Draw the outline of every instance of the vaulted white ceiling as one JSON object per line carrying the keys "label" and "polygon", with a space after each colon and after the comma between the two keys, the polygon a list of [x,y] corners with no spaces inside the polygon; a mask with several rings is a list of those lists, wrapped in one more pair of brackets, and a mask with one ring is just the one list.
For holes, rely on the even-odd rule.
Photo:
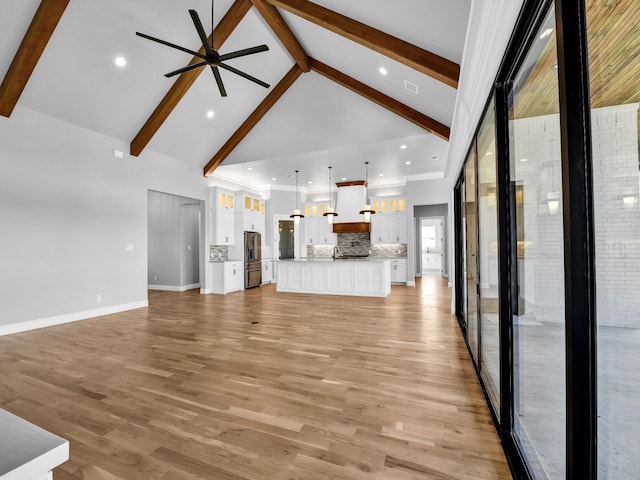
{"label": "vaulted white ceiling", "polygon": [[[206,30],[210,30],[211,0],[108,0],[71,1],[17,104],[127,142],[134,138],[175,80],[162,75],[187,64],[192,56],[136,36],[136,30],[197,51],[201,45],[187,9],[197,9]],[[292,185],[292,170],[299,169],[301,180],[324,190],[327,185],[327,166],[332,165],[334,180],[363,178],[365,161],[370,161],[370,186],[404,183],[405,176],[444,173],[448,143],[406,120],[312,71],[301,75],[217,169],[215,174],[258,187],[267,184]],[[221,54],[265,43],[270,51],[228,61],[232,65],[272,85],[269,91],[227,71],[221,72],[229,97],[221,98],[211,71],[206,68],[148,144],[147,148],[203,168],[295,63],[254,6],[219,50]],[[457,93],[456,89],[281,9],[282,15],[308,55],[450,127]],[[390,2],[318,0],[314,2],[455,62],[461,61],[471,0],[405,0]],[[0,80],[5,74],[39,4],[40,0],[0,0],[3,13],[0,19]],[[215,0],[215,21],[216,25],[234,2],[229,0]],[[127,66],[119,69],[113,62],[118,55],[127,58]],[[417,95],[405,89],[405,80],[418,87]],[[205,115],[210,109],[216,113],[211,120]],[[380,66],[388,71],[385,77],[379,73]]]}

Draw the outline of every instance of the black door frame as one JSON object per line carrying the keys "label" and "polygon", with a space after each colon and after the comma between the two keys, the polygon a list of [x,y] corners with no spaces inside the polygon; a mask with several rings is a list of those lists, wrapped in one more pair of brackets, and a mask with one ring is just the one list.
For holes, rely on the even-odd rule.
{"label": "black door frame", "polygon": [[[514,477],[518,479],[532,479],[531,474],[513,434],[513,414],[514,384],[512,311],[517,305],[516,265],[515,196],[510,180],[509,163],[508,97],[512,79],[526,56],[542,21],[550,8],[555,8],[560,110],[565,295],[566,403],[566,468],[568,479],[593,480],[597,479],[597,383],[594,232],[589,78],[585,0],[525,0],[484,111],[468,151],[474,147],[479,129],[493,98],[496,112],[496,162],[499,256],[500,385],[501,389],[500,422],[487,398],[499,434]],[[461,189],[464,185],[464,170],[469,157],[467,153],[454,192],[456,267],[456,313],[468,345],[467,333],[462,320],[462,281],[466,281],[462,276],[462,220]],[[482,387],[486,390],[480,372],[481,365],[476,365]]]}

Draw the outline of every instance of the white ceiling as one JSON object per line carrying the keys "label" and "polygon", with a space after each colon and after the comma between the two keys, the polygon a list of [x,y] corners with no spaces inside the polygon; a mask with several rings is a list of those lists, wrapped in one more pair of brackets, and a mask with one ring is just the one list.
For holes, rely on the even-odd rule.
{"label": "white ceiling", "polygon": [[[108,0],[71,1],[19,101],[19,105],[128,142],[134,137],[176,79],[166,79],[163,74],[184,66],[191,59],[189,55],[135,36],[136,30],[196,50],[201,46],[187,9],[197,9],[206,30],[210,29],[211,0]],[[436,176],[444,173],[448,143],[381,107],[311,71],[301,76],[215,172],[220,176],[259,188],[267,184],[293,185],[292,172],[297,169],[308,190],[328,188],[327,166],[332,165],[334,180],[364,178],[364,161],[370,161],[369,178],[371,186],[398,185],[411,175]],[[205,69],[146,148],[203,167],[270,91],[228,72],[221,72],[229,97],[221,98],[211,71]],[[286,12],[281,13],[307,53],[326,64],[447,125],[451,126],[457,90],[388,58]],[[459,63],[462,57],[471,0],[406,0],[390,2],[314,0],[321,5]],[[228,61],[232,65],[275,86],[295,62],[253,7],[220,49],[221,54],[265,43],[270,51]],[[39,4],[39,0],[0,0],[0,45],[0,79],[4,76]],[[216,25],[231,5],[232,0],[215,0],[215,21]],[[115,67],[113,59],[122,54],[129,63],[122,69]],[[404,89],[405,79],[418,86],[418,95]],[[208,110],[216,112],[213,120],[205,117]],[[378,68],[386,67],[388,75],[379,75]]]}

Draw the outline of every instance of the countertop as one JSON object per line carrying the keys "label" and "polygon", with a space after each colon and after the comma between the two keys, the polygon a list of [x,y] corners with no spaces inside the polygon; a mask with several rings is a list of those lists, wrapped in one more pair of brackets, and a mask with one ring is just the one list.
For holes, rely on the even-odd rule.
{"label": "countertop", "polygon": [[1,409],[0,411],[0,457],[0,480],[36,479],[69,459],[69,442],[23,419]]}
{"label": "countertop", "polygon": [[277,261],[282,262],[289,262],[312,263],[322,263],[345,262],[380,262],[387,261],[390,259],[382,258],[363,257],[349,258],[338,258],[334,259],[330,257],[304,257],[306,258],[288,259],[281,259]]}

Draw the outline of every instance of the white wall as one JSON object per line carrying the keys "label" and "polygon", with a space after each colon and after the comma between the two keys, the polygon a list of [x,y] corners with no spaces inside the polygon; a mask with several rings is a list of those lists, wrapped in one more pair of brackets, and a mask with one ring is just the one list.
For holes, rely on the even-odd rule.
{"label": "white wall", "polygon": [[473,0],[469,17],[467,33],[461,67],[459,86],[451,129],[446,175],[452,188],[459,173],[492,87],[518,15],[524,0]]}
{"label": "white wall", "polygon": [[[128,153],[128,144],[18,106],[10,118],[0,117],[0,274],[0,326],[64,315],[82,316],[98,309],[138,306],[147,302],[147,191],[151,189],[203,200],[207,199],[207,187],[200,168],[146,150],[141,157],[114,158],[113,148]],[[133,251],[125,252],[125,244],[133,245]]]}
{"label": "white wall", "polygon": [[[407,237],[407,281],[411,286],[415,281],[415,275],[417,262],[416,255],[416,224],[413,214],[415,205],[425,205],[448,204],[451,190],[450,183],[447,178],[440,179],[413,181],[407,182],[405,189],[406,193],[407,209],[407,224],[408,228]],[[449,237],[452,232],[448,232]]]}

